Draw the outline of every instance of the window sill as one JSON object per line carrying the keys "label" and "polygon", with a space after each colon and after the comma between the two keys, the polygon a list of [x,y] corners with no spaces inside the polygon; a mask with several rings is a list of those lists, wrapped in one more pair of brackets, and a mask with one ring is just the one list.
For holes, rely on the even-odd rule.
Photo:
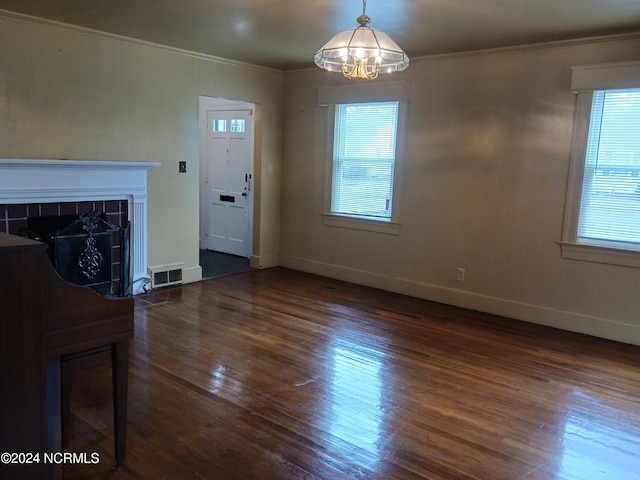
{"label": "window sill", "polygon": [[323,223],[326,226],[344,228],[367,231],[392,235],[399,235],[400,224],[396,222],[370,218],[354,217],[329,213],[322,213]]}
{"label": "window sill", "polygon": [[637,268],[640,268],[640,251],[629,250],[607,246],[590,245],[565,242],[560,242],[561,252],[562,258],[614,265]]}

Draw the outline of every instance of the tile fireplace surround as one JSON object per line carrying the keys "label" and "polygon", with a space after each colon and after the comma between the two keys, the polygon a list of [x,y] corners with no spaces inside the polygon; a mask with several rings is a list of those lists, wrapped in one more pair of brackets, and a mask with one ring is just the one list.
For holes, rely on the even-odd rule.
{"label": "tile fireplace surround", "polygon": [[[0,159],[0,222],[9,223],[9,206],[18,205],[38,205],[96,202],[100,203],[126,200],[127,210],[126,215],[131,223],[131,240],[130,244],[131,256],[132,284],[134,294],[143,293],[143,288],[149,279],[147,272],[147,171],[161,164],[156,162],[103,161],[13,159]],[[0,231],[5,231],[4,224]]]}

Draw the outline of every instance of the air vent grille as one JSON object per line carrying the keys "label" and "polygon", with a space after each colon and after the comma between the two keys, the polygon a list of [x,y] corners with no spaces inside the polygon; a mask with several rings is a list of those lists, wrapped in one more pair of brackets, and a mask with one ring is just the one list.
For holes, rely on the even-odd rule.
{"label": "air vent grille", "polygon": [[181,284],[183,280],[184,263],[175,263],[177,264],[172,264],[149,267],[149,275],[151,278],[151,288],[157,288]]}

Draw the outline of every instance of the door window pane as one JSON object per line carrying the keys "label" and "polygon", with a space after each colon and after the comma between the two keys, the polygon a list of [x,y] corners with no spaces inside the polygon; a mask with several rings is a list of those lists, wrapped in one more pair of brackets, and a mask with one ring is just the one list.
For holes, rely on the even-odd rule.
{"label": "door window pane", "polygon": [[217,133],[220,132],[225,132],[227,131],[226,120],[222,119],[214,119],[212,125],[212,131]]}
{"label": "door window pane", "polygon": [[231,132],[237,133],[241,133],[245,132],[245,120],[243,119],[232,119],[231,122]]}

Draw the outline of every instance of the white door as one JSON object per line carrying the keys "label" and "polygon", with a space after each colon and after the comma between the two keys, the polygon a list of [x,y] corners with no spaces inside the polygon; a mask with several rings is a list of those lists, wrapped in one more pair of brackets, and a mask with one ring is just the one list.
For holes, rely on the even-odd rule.
{"label": "white door", "polygon": [[203,224],[205,231],[205,249],[247,257],[251,255],[251,216],[253,173],[252,169],[253,143],[253,121],[251,108],[244,110],[206,110],[206,132],[204,144],[204,182],[205,196],[204,201],[206,214]]}

